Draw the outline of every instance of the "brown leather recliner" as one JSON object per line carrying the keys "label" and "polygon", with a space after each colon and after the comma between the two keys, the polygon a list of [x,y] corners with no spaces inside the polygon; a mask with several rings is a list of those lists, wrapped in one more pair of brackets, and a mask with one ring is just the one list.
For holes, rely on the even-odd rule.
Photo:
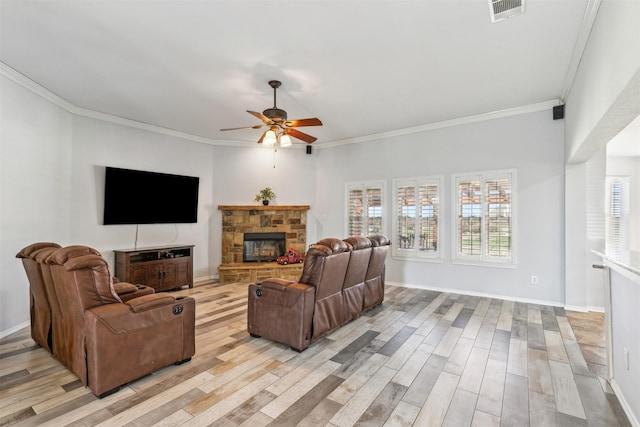
{"label": "brown leather recliner", "polygon": [[46,260],[59,306],[61,317],[53,343],[55,357],[71,370],[95,394],[101,397],[118,390],[121,385],[174,363],[181,363],[190,359],[195,351],[195,301],[188,297],[176,298],[166,293],[146,295],[123,302],[115,291],[107,262],[100,256],[93,253],[78,255],[84,248],[76,246],[54,250]]}
{"label": "brown leather recliner", "polygon": [[302,276],[298,282],[275,278],[268,279],[249,286],[248,293],[248,331],[252,336],[268,338],[288,345],[294,349],[301,351],[323,336],[349,321],[357,317],[365,310],[381,303],[384,297],[384,262],[388,249],[389,241],[385,236],[371,238],[354,237],[343,240],[332,238],[322,240],[310,247],[306,254]]}
{"label": "brown leather recliner", "polygon": [[301,351],[327,332],[336,328],[342,323],[342,286],[349,259],[348,245],[339,239],[330,238],[322,240],[310,247],[305,256],[302,276],[298,282],[275,278],[268,279],[258,284],[250,284],[248,292],[248,332],[254,336],[262,336],[288,345],[294,349]]}
{"label": "brown leather recliner", "polygon": [[50,242],[40,242],[29,245],[23,249],[15,256],[21,259],[29,282],[30,306],[31,336],[35,342],[52,354],[51,336],[52,331],[52,313],[47,292],[39,263],[35,260],[38,253],[48,253],[55,249],[60,248],[60,245]]}
{"label": "brown leather recliner", "polygon": [[[52,252],[61,247],[59,244],[50,242],[39,242],[26,246],[15,256],[21,259],[30,285],[30,303],[31,335],[35,342],[54,355],[53,344],[54,325],[61,314],[60,309],[50,276],[49,269],[45,262]],[[114,288],[120,298],[124,301],[141,296],[154,293],[154,288],[138,284],[134,285],[126,282],[114,283]],[[75,245],[67,248],[76,248],[68,252],[70,256],[79,256],[85,254],[101,255],[98,251],[86,246]]]}

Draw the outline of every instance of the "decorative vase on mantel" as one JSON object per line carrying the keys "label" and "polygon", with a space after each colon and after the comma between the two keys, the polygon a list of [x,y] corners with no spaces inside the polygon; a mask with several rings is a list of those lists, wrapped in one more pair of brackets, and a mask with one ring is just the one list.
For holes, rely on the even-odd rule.
{"label": "decorative vase on mantel", "polygon": [[262,199],[262,203],[264,206],[268,206],[269,204],[269,200],[265,199],[263,201]]}

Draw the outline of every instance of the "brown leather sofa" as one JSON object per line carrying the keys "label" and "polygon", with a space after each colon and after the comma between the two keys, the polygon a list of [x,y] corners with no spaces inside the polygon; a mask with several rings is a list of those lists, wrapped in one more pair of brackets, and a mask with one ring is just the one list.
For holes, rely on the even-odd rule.
{"label": "brown leather sofa", "polygon": [[[59,244],[51,242],[37,242],[23,248],[16,256],[22,260],[29,283],[31,335],[35,342],[49,352],[53,354],[53,336],[54,311],[56,318],[60,318],[61,312],[50,276],[48,272],[48,266],[43,273],[43,264],[53,251],[61,247]],[[114,278],[114,288],[119,297],[124,301],[141,296],[154,293],[154,289],[148,286],[123,282],[118,282],[117,278]],[[90,254],[101,255],[98,251],[92,248],[84,246],[76,246],[75,255]]]}
{"label": "brown leather sofa", "polygon": [[[47,292],[51,313],[51,345],[54,357],[71,370],[97,396],[102,397],[118,390],[121,385],[171,364],[179,364],[190,360],[195,351],[195,301],[188,297],[175,297],[167,293],[155,294],[131,284],[124,284],[119,287],[126,290],[121,298],[115,290],[114,280],[109,271],[108,263],[93,249],[85,246],[72,246],[64,248],[44,248],[33,257],[40,267],[41,278]],[[140,292],[147,294],[133,298],[128,298]]]}
{"label": "brown leather sofa", "polygon": [[381,303],[384,298],[384,265],[390,242],[385,236],[373,236],[368,238],[362,237],[352,237],[342,240],[335,238],[323,239],[310,247],[306,254],[301,278],[297,282],[275,278],[271,278],[249,286],[248,293],[248,332],[255,337],[264,337],[288,345],[296,350],[301,351],[320,338],[344,324],[358,317],[365,311]]}

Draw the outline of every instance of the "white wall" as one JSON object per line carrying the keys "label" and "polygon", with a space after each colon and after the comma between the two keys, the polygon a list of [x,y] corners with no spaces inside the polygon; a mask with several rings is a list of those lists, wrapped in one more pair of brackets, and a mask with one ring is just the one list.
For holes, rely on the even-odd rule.
{"label": "white wall", "polygon": [[[209,233],[213,213],[211,208],[212,192],[212,173],[214,153],[213,146],[144,130],[75,115],[73,122],[73,141],[71,175],[71,210],[70,241],[75,244],[84,244],[98,249],[109,262],[112,269],[114,265],[113,249],[120,249],[177,244],[194,244],[194,279],[209,277]],[[109,166],[199,177],[198,222],[193,224],[151,224],[139,226],[136,246],[136,225],[102,225],[105,166]],[[167,191],[167,203],[171,203],[171,193]]]}
{"label": "white wall", "polygon": [[[548,302],[561,305],[564,301],[564,227],[564,162],[563,121],[552,121],[552,111],[541,112],[441,129],[371,142],[322,149],[318,157],[317,174],[318,214],[322,236],[345,236],[344,222],[345,208],[344,182],[385,179],[387,187],[385,216],[392,218],[392,179],[412,176],[441,175],[445,176],[444,202],[446,206],[441,216],[445,223],[444,240],[445,263],[433,263],[390,259],[387,263],[387,280],[413,286],[442,288]],[[506,168],[517,168],[517,267],[513,269],[456,265],[451,263],[450,213],[451,203],[451,174],[455,173]],[[537,286],[530,283],[530,275],[538,275],[540,282]],[[386,233],[390,236],[391,222]]]}
{"label": "white wall", "polygon": [[[610,364],[612,368],[612,385],[631,422],[631,425],[640,426],[640,335],[638,331],[640,320],[640,276],[618,267],[610,266],[611,280],[611,338],[613,345]],[[628,353],[628,366],[625,360],[625,349]]]}
{"label": "white wall", "polygon": [[70,169],[72,140],[71,115],[63,109],[31,92],[4,76],[0,76],[0,275],[0,333],[5,334],[20,328],[29,320],[29,286],[22,264],[15,256],[18,251],[27,245],[39,241],[67,242],[69,238],[70,202]]}
{"label": "white wall", "polygon": [[[585,276],[584,289],[586,297],[586,307],[593,311],[603,311],[605,306],[605,284],[601,270],[592,268],[594,264],[601,264],[601,258],[592,251],[602,251],[605,246],[605,213],[604,209],[606,169],[606,149],[602,148],[585,163],[586,207],[582,215],[586,216],[586,240],[583,248],[585,260]],[[567,216],[566,221],[571,221],[574,219]]]}

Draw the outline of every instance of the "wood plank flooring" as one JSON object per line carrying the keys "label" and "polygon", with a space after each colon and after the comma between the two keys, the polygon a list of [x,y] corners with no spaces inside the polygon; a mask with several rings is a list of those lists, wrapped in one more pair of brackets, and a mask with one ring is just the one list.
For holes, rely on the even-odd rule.
{"label": "wood plank flooring", "polygon": [[27,328],[0,340],[0,425],[51,426],[295,426],[523,426],[630,426],[620,404],[604,379],[602,340],[589,331],[601,332],[602,317],[566,312],[561,308],[391,286],[387,286],[385,303],[339,329],[300,353],[268,340],[251,338],[246,331],[247,284],[197,286],[174,293],[196,298],[196,354],[188,364],[167,367],[127,385],[111,396],[98,400],[76,377],[32,341]]}

